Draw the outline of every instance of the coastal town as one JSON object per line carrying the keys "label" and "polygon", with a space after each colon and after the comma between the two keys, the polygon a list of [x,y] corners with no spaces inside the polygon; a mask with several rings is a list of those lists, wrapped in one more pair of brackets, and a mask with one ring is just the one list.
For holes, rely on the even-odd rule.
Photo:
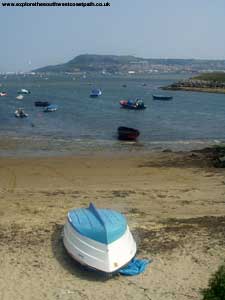
{"label": "coastal town", "polygon": [[131,56],[103,55],[84,54],[77,56],[68,62],[56,65],[47,66],[35,69],[35,68],[24,71],[19,70],[11,72],[0,72],[0,75],[22,74],[26,73],[27,74],[34,75],[37,73],[67,73],[76,75],[80,75],[92,73],[97,73],[103,75],[138,75],[145,74],[145,75],[157,73],[191,73],[196,74],[200,73],[220,71],[221,72],[225,72],[225,60],[215,60],[193,59],[162,59],[150,58],[148,59]]}

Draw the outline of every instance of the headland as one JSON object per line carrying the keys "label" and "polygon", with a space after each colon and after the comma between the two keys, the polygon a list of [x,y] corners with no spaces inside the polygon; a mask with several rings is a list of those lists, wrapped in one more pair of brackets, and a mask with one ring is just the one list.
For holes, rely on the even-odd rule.
{"label": "headland", "polygon": [[167,90],[175,90],[192,91],[197,92],[218,93],[225,93],[225,73],[223,72],[213,72],[211,73],[204,73],[198,76],[176,82],[168,86],[162,87],[162,89]]}

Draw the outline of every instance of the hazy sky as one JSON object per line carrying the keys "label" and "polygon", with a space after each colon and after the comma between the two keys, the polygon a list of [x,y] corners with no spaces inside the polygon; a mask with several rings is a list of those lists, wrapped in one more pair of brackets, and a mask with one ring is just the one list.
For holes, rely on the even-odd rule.
{"label": "hazy sky", "polygon": [[[40,8],[36,7],[0,8],[0,36],[1,40],[0,53],[0,71],[24,71],[47,65],[63,63],[73,58],[77,55],[86,53],[93,54],[105,54],[132,55],[149,58],[196,58],[225,59],[225,0],[115,0],[109,0],[111,7],[71,7],[67,8],[51,7]],[[0,3],[7,2],[14,0],[0,0]],[[69,0],[54,0],[66,3]],[[25,0],[32,3],[37,0]],[[44,2],[46,0],[38,0]]]}

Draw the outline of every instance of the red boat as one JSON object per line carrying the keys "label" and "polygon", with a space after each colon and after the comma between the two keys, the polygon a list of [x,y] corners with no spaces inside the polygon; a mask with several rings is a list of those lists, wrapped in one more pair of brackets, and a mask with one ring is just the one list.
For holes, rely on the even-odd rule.
{"label": "red boat", "polygon": [[136,140],[137,138],[140,134],[139,130],[127,127],[121,126],[119,127],[118,128],[118,139],[121,140]]}
{"label": "red boat", "polygon": [[120,103],[121,107],[124,108],[129,109],[142,110],[146,108],[146,107],[143,101],[139,99],[134,100],[136,101],[128,100],[121,100]]}

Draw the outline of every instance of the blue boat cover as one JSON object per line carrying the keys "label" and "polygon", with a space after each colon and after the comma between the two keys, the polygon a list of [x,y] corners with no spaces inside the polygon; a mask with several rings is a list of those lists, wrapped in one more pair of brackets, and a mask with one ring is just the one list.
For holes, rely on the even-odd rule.
{"label": "blue boat cover", "polygon": [[91,202],[88,208],[82,208],[69,211],[68,215],[68,219],[73,228],[79,233],[84,236],[104,244],[109,244],[115,241],[121,237],[125,232],[127,228],[127,223],[125,217],[121,213],[108,209],[97,209]]}
{"label": "blue boat cover", "polygon": [[132,276],[137,275],[144,272],[150,262],[152,262],[151,260],[143,259],[141,259],[133,258],[129,264],[123,268],[119,270],[119,273],[122,275]]}

